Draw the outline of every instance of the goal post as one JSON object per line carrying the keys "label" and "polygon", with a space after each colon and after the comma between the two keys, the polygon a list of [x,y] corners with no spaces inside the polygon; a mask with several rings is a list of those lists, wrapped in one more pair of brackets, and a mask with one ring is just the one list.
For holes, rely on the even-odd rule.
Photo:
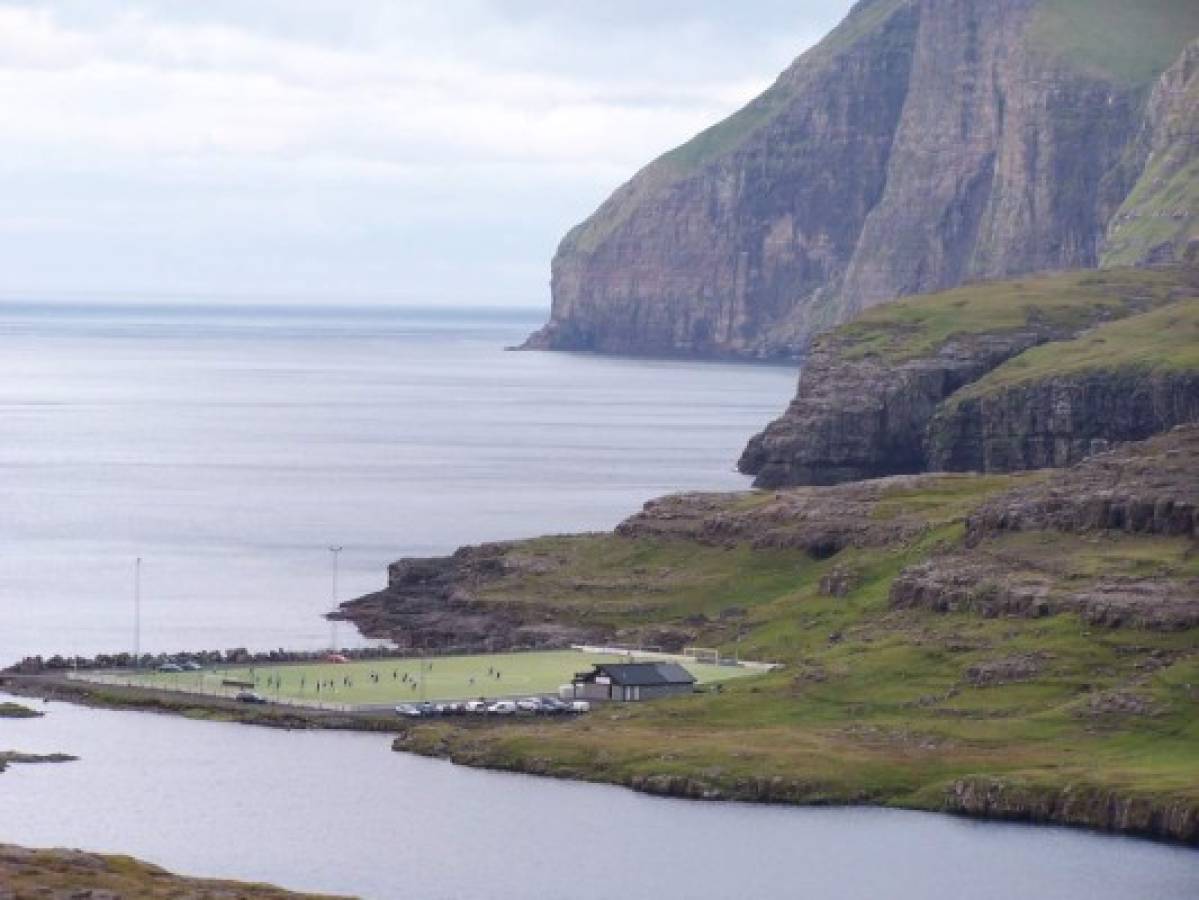
{"label": "goal post", "polygon": [[695,647],[686,647],[682,650],[684,656],[694,660],[698,663],[718,665],[720,661],[719,651],[715,648]]}

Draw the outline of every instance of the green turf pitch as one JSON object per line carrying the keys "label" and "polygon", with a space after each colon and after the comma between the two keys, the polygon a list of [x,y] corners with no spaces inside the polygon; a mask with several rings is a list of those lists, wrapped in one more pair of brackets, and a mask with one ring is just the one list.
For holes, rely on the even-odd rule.
{"label": "green turf pitch", "polygon": [[[423,699],[438,700],[459,700],[557,692],[558,686],[569,683],[575,673],[589,670],[594,662],[628,662],[628,657],[582,653],[578,650],[443,657],[427,659],[384,659],[343,663],[286,664],[177,673],[148,673],[135,677],[132,683],[218,694],[236,692],[223,681],[254,682],[255,690],[266,697],[340,704],[389,704]],[[686,662],[685,667],[702,683],[722,681],[750,673],[748,669]]]}

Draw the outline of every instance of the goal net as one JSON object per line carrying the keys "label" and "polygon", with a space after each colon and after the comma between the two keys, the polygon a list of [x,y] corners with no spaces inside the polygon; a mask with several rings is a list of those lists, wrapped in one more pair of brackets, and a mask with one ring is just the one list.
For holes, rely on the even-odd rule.
{"label": "goal net", "polygon": [[694,647],[685,647],[683,651],[683,655],[692,659],[699,663],[703,663],[715,665],[719,664],[720,659],[718,650],[714,648]]}

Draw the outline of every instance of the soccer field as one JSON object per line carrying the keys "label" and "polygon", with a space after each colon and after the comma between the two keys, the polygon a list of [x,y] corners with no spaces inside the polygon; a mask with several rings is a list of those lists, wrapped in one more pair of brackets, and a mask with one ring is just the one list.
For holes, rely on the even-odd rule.
{"label": "soccer field", "polygon": [[[341,663],[282,664],[253,667],[207,669],[201,672],[146,673],[127,679],[131,684],[214,694],[231,694],[237,691],[225,681],[253,683],[256,691],[267,698],[338,704],[391,704],[422,699],[459,700],[557,692],[560,685],[567,684],[576,673],[589,670],[595,662],[629,662],[629,657],[568,651],[553,651],[408,659],[382,659]],[[751,674],[751,669],[687,662],[683,665],[703,684]],[[638,655],[636,659],[643,662],[654,657]]]}

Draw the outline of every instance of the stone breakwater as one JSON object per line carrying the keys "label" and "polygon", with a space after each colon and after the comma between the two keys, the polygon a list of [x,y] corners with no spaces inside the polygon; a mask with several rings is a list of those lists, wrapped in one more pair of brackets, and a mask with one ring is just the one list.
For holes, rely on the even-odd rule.
{"label": "stone breakwater", "polygon": [[[250,651],[241,647],[227,650],[184,651],[173,653],[143,654],[135,660],[130,653],[100,654],[90,657],[65,655],[37,656],[28,657],[0,671],[15,674],[35,674],[47,672],[67,672],[77,670],[129,669],[136,668],[150,670],[164,663],[190,661],[206,666],[242,666],[259,664],[315,662],[328,655],[329,651],[290,651],[284,650]],[[411,651],[403,652],[391,647],[361,647],[338,650],[338,654],[348,659],[363,660],[390,658],[411,655]]]}

